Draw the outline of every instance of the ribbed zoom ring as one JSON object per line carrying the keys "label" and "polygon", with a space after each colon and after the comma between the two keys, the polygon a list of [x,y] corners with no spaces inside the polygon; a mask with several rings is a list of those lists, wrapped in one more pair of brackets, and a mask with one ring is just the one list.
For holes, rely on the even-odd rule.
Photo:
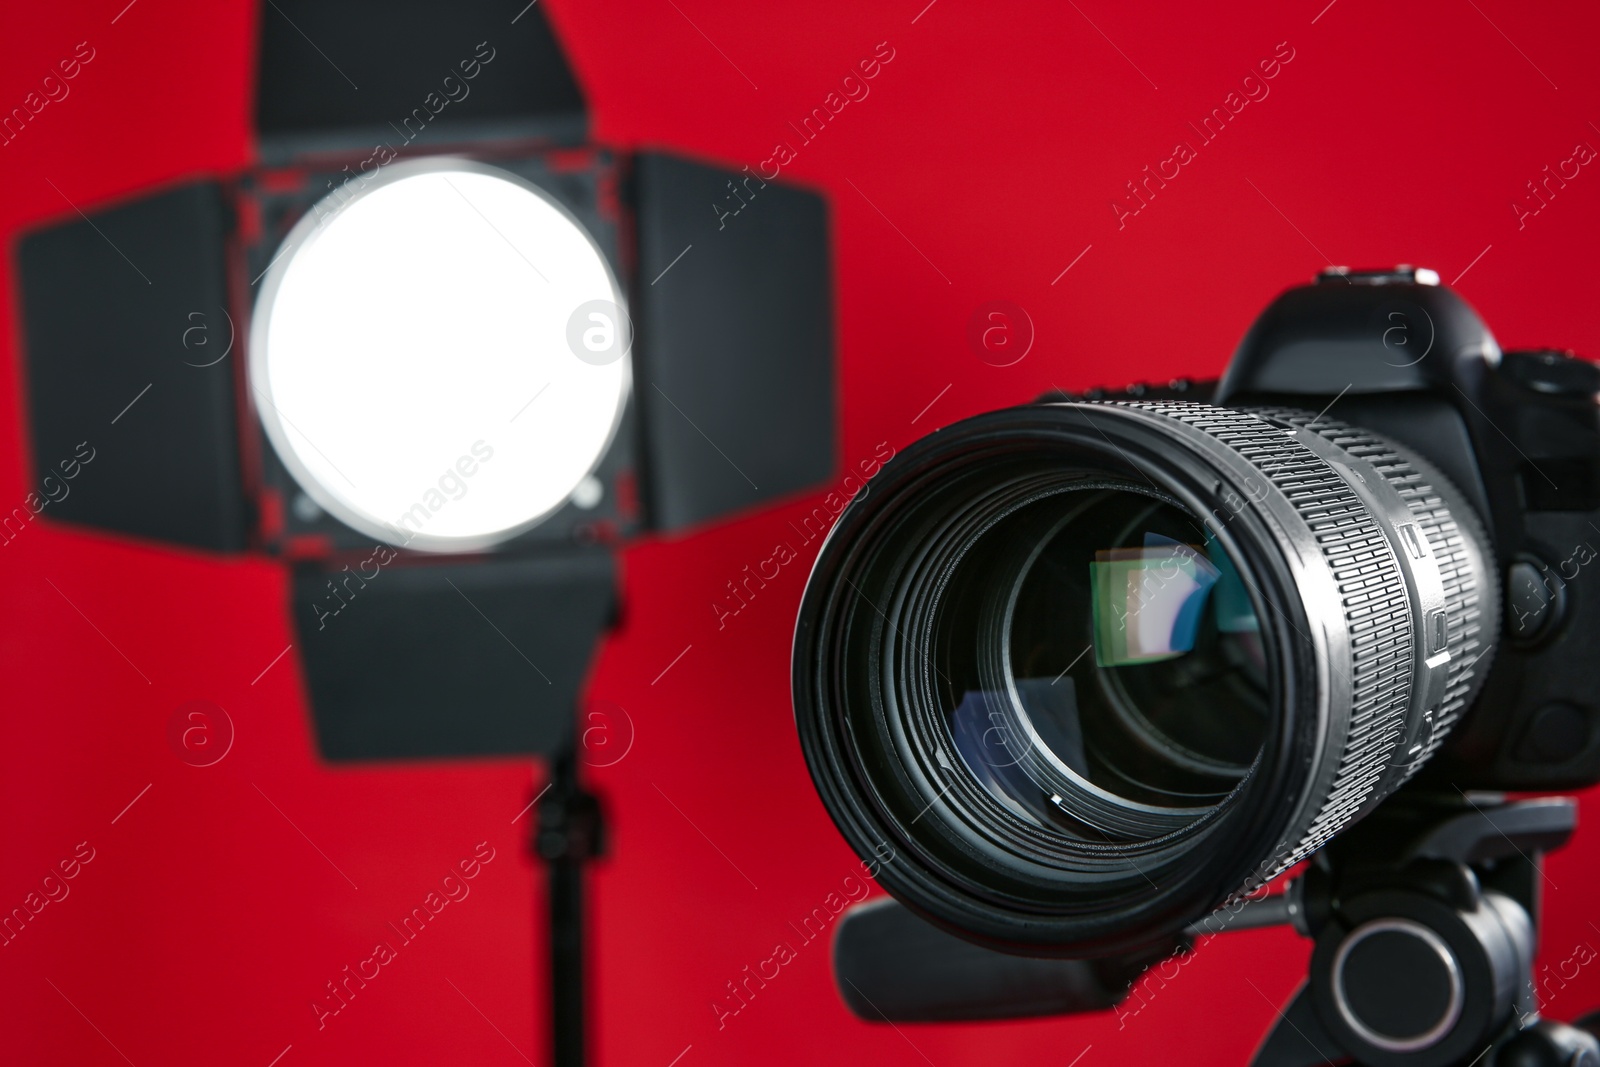
{"label": "ribbed zoom ring", "polygon": [[1430,464],[1401,447],[1366,430],[1296,409],[1257,409],[1262,417],[1316,433],[1349,455],[1369,463],[1404,500],[1437,561],[1444,589],[1448,649],[1451,656],[1444,698],[1436,710],[1420,752],[1408,756],[1403,779],[1408,779],[1440,748],[1475,696],[1498,636],[1499,616],[1498,582],[1493,558],[1482,549],[1489,542],[1479,519],[1456,486]]}
{"label": "ribbed zoom ring", "polygon": [[[1349,701],[1330,701],[1327,710],[1325,755],[1312,770],[1304,811],[1298,812],[1281,847],[1258,871],[1262,883],[1307,857],[1405,777],[1395,766],[1409,757],[1404,742],[1412,730],[1412,695],[1417,631],[1405,574],[1381,522],[1338,470],[1294,435],[1296,431],[1251,413],[1189,402],[1117,402],[1119,406],[1156,413],[1201,431],[1244,460],[1287,502],[1305,525],[1333,580],[1347,640],[1348,659],[1330,647],[1330,669],[1348,682]],[[1316,607],[1308,603],[1308,615],[1315,619]]]}

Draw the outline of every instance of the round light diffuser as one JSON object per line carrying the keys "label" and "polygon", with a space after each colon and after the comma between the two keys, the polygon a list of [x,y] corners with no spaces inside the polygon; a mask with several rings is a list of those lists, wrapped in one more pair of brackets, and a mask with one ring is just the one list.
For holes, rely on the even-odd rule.
{"label": "round light diffuser", "polygon": [[453,158],[397,164],[348,182],[314,207],[292,230],[265,276],[251,328],[249,377],[253,402],[275,450],[309,497],[340,521],[385,542],[428,551],[472,551],[498,543],[535,525],[571,498],[582,507],[598,503],[597,483],[590,476],[615,434],[628,392],[631,332],[619,287],[600,249],[575,218],[533,185],[507,171]]}

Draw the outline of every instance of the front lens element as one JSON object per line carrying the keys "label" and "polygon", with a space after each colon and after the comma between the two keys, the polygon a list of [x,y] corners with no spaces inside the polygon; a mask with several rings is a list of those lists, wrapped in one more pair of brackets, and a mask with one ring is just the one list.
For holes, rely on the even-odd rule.
{"label": "front lens element", "polygon": [[1265,735],[1268,693],[1258,623],[1235,566],[1194,516],[1168,500],[1135,489],[1100,487],[1063,491],[1028,504],[988,528],[956,566],[940,609],[941,647],[949,658],[943,698],[955,746],[973,774],[997,800],[1026,820],[1089,841],[1153,837],[1189,822],[1225,799],[1254,763]]}

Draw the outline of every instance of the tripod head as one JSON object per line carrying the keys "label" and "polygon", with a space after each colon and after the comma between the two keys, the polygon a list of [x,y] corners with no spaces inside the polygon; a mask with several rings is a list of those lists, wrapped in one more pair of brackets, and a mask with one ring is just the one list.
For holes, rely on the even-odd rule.
{"label": "tripod head", "polygon": [[[1307,978],[1259,1048],[1251,1067],[1304,1067],[1348,1063],[1385,1067],[1600,1067],[1600,1044],[1592,1032],[1540,1019],[1532,972],[1544,854],[1565,844],[1576,827],[1576,802],[1566,797],[1510,801],[1497,794],[1438,795],[1406,790],[1324,848],[1280,894],[1236,901],[1189,928],[1172,951],[1191,952],[1196,938],[1231,930],[1286,924],[1316,942]],[[1048,960],[1010,956],[970,944],[921,920],[895,902],[875,901],[853,908],[837,929],[835,974],[846,1004],[863,1020],[900,1022],[967,1021],[1109,1010],[1140,997],[1141,976],[1169,954],[1158,952],[1096,960]]]}

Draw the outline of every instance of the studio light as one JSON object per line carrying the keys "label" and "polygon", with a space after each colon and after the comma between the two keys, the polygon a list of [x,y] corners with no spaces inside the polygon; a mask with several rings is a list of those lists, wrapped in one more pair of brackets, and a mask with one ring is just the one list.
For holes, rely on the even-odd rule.
{"label": "studio light", "polygon": [[540,755],[550,762],[533,846],[550,871],[552,1062],[585,1063],[582,869],[604,846],[599,805],[581,784],[575,722],[600,641],[619,615],[618,553],[640,535],[675,535],[831,481],[836,463],[833,334],[827,213],[821,196],[740,171],[650,151],[614,151],[590,142],[583,95],[539,6],[490,0],[278,0],[261,8],[255,119],[259,160],[236,173],[193,177],[114,205],[88,205],[24,237],[18,250],[26,402],[35,484],[61,460],[94,449],[96,480],[51,503],[48,520],[213,553],[263,552],[285,563],[292,648],[322,756],[333,761]]}
{"label": "studio light", "polygon": [[[618,152],[590,142],[584,98],[542,11],[482,0],[460,3],[283,0],[262,9],[255,113],[259,162],[232,174],[194,177],[113,205],[90,205],[24,237],[18,250],[29,430],[39,473],[86,441],[97,450],[96,485],[51,505],[48,519],[213,552],[263,551],[286,562],[293,643],[321,754],[333,761],[556,753],[572,744],[572,722],[600,637],[617,616],[617,551],[640,535],[684,532],[830,481],[835,460],[832,316],[826,209],[820,196],[757,175],[649,151]],[[442,654],[473,662],[473,671],[448,677],[427,667]]]}
{"label": "studio light", "polygon": [[616,434],[629,391],[628,331],[621,290],[600,250],[574,217],[532,184],[504,170],[456,158],[393,164],[359,189],[329,194],[295,225],[262,283],[249,342],[251,395],[273,448],[308,496],[335,519],[372,537],[424,551],[459,552],[488,548],[531,528],[569,500],[592,509],[604,491],[592,474]]}

